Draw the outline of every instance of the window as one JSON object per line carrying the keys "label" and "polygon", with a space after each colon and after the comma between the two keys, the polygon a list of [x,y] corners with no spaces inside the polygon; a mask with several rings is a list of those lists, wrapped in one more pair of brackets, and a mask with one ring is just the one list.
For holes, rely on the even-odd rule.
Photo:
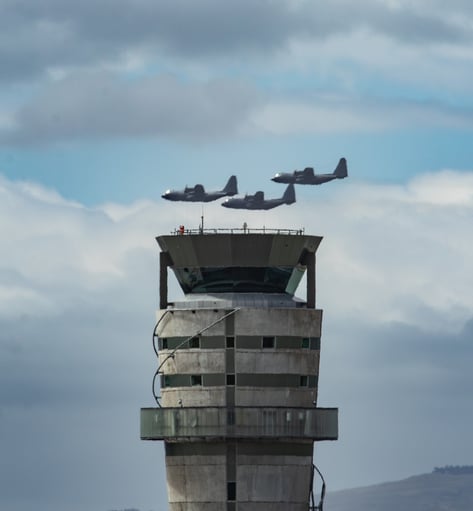
{"label": "window", "polygon": [[189,340],[189,348],[200,348],[200,338],[198,337],[193,337],[193,338]]}
{"label": "window", "polygon": [[310,345],[310,338],[302,338],[301,348],[302,347],[304,349],[309,349]]}
{"label": "window", "polygon": [[294,270],[292,266],[274,267],[201,267],[179,268],[174,269],[175,274],[185,294],[192,293],[210,293],[214,292],[221,293],[229,292],[240,293],[256,292],[271,293],[284,293]]}
{"label": "window", "polygon": [[313,350],[320,350],[320,337],[314,337],[310,338],[310,349]]}
{"label": "window", "polygon": [[202,384],[202,376],[200,375],[191,375],[191,386],[201,386]]}
{"label": "window", "polygon": [[229,348],[234,348],[234,344],[235,340],[234,336],[227,336],[226,339],[226,347]]}
{"label": "window", "polygon": [[301,375],[300,378],[300,386],[303,387],[307,387],[308,385],[308,376],[304,375]]}
{"label": "window", "polygon": [[229,386],[234,386],[235,384],[235,374],[227,374],[226,379],[226,384]]}
{"label": "window", "polygon": [[230,501],[235,501],[236,499],[236,482],[232,481],[228,481],[230,482],[227,482],[227,500]]}
{"label": "window", "polygon": [[159,340],[159,344],[162,350],[168,349],[168,342],[167,338],[160,338]]}
{"label": "window", "polygon": [[265,348],[274,348],[275,344],[275,338],[273,337],[268,336],[264,336],[262,340],[262,347]]}

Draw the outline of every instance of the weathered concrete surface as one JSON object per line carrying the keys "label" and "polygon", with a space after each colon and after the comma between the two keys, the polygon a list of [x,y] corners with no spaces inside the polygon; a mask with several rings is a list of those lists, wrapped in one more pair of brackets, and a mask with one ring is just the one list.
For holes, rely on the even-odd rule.
{"label": "weathered concrete surface", "polygon": [[243,388],[238,388],[235,397],[235,404],[238,406],[292,406],[296,407],[313,406],[312,402],[316,399],[317,393],[317,389],[277,388],[245,387]]}
{"label": "weathered concrete surface", "polygon": [[199,502],[181,503],[183,502],[169,504],[169,511],[227,511],[227,505],[226,501],[224,502],[218,502],[214,503],[204,502]]}
{"label": "weathered concrete surface", "polygon": [[225,463],[224,460],[220,465],[212,464],[188,465],[190,464],[167,466],[168,495],[170,503],[177,502],[222,502],[226,501],[226,486]]}
{"label": "weathered concrete surface", "polygon": [[[188,350],[177,350],[172,358],[168,358],[162,367],[162,371],[166,374],[173,374],[177,373],[186,374],[221,373],[225,372],[225,350],[212,350],[190,349]],[[159,361],[165,360],[169,355],[170,351],[160,351]]]}
{"label": "weathered concrete surface", "polygon": [[169,504],[169,511],[227,511],[227,502],[173,502]]}
{"label": "weathered concrete surface", "polygon": [[269,308],[265,309],[241,309],[235,313],[235,331],[240,335],[253,335],[257,334],[271,336],[283,335],[288,336],[313,337],[320,337],[321,331],[322,311],[317,309],[290,309]]}
{"label": "weathered concrete surface", "polygon": [[286,502],[282,503],[270,502],[258,502],[256,503],[246,502],[238,503],[238,511],[308,511],[308,503],[290,503]]}
{"label": "weathered concrete surface", "polygon": [[161,403],[163,407],[168,407],[185,406],[226,406],[226,387],[182,387],[175,389],[162,389],[161,394],[162,398]]}
{"label": "weathered concrete surface", "polygon": [[[161,316],[166,315],[160,323],[156,332],[159,337],[182,337],[195,335],[196,333],[222,318],[227,312],[226,310],[208,309],[198,309],[193,312],[193,310],[174,310],[171,312],[164,310],[157,311],[157,320],[160,320]],[[224,321],[220,321],[206,331],[205,335],[224,335],[225,331],[225,325]]]}
{"label": "weathered concrete surface", "polygon": [[259,464],[256,458],[252,464],[237,466],[237,496],[238,502],[256,502],[261,501],[265,502],[286,503],[308,503],[308,489],[310,485],[311,469],[312,463],[311,459],[306,459],[307,465],[290,465],[286,464],[278,465],[263,465]]}
{"label": "weathered concrete surface", "polygon": [[296,351],[286,350],[282,353],[277,350],[250,350],[246,351],[240,350],[236,350],[236,355],[235,364],[236,372],[249,373],[291,373],[305,375],[310,375],[318,374],[319,364],[318,350],[300,350]]}
{"label": "weathered concrete surface", "polygon": [[[318,373],[319,363],[319,353],[315,350],[286,350],[282,352],[274,350],[256,350],[236,350],[235,363],[236,372],[253,373],[291,373],[305,375]],[[166,359],[161,369],[166,374],[173,374],[177,373],[188,374],[214,373],[225,372],[225,350],[211,350],[193,349],[191,350],[177,350],[173,357],[168,358],[170,351],[166,350],[161,351],[159,357],[160,363]]]}
{"label": "weathered concrete surface", "polygon": [[[322,311],[318,309],[292,308],[258,308],[248,309],[242,308],[234,313],[235,323],[235,331],[239,335],[273,335],[309,337],[320,337],[321,331]],[[179,337],[192,336],[221,318],[229,311],[225,309],[195,309],[195,313],[191,310],[176,310],[171,313],[161,310],[157,314],[158,319],[166,312],[166,316],[158,326],[157,333],[160,337]],[[225,335],[225,322],[221,321],[207,330],[204,335]]]}

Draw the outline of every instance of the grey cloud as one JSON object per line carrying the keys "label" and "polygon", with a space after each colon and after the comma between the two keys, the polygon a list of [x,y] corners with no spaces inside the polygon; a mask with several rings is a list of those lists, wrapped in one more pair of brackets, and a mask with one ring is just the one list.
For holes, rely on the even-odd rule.
{"label": "grey cloud", "polygon": [[[22,187],[4,180],[0,230],[4,236],[28,222],[28,247],[43,248],[51,264],[44,268],[44,279],[62,280],[67,271],[56,269],[63,256],[55,249],[62,241],[45,236],[60,222],[62,238],[76,240],[78,256],[87,256],[104,240],[109,251],[100,255],[107,264],[118,255],[123,276],[102,280],[91,290],[82,281],[97,278],[97,273],[80,265],[80,257],[71,263],[67,285],[49,287],[53,303],[64,302],[54,315],[37,316],[26,307],[22,316],[0,317],[0,437],[2,457],[0,464],[0,505],[11,511],[38,509],[81,511],[85,509],[115,509],[130,506],[158,511],[165,508],[166,498],[161,445],[139,442],[139,406],[153,406],[150,387],[156,361],[151,345],[156,290],[157,248],[152,235],[169,230],[169,207],[151,205],[117,222],[101,216],[106,230],[88,210],[65,204],[38,199],[19,202],[13,196],[28,194]],[[407,307],[430,291],[410,281],[406,258],[398,257],[388,245],[379,267],[373,268],[373,251],[388,231],[395,242],[400,237],[406,245],[426,247],[431,255],[442,254],[442,287],[459,287],[454,270],[460,257],[466,263],[463,280],[470,274],[469,246],[459,243],[467,231],[470,208],[461,209],[463,221],[459,222],[456,208],[419,209],[402,202],[409,228],[402,222],[387,222],[376,206],[382,202],[390,217],[400,219],[387,204],[390,193],[377,185],[372,195],[364,193],[362,185],[349,201],[345,194],[321,200],[310,208],[311,230],[327,236],[323,250],[332,246],[332,257],[318,258],[318,301],[324,308],[319,405],[340,407],[340,442],[317,445],[317,461],[331,489],[392,479],[430,470],[435,465],[468,463],[460,458],[471,435],[471,372],[473,320],[467,321],[460,333],[438,332],[438,310],[425,308],[422,328],[407,322],[382,322],[359,293],[368,291],[378,302],[382,293],[403,299],[402,292],[413,296]],[[0,281],[7,286],[18,282],[38,288],[33,272],[26,274],[19,256],[5,259]],[[422,265],[432,279],[440,279],[435,266],[426,265],[423,251],[409,253],[409,263],[417,272]],[[380,288],[365,288],[367,278],[381,269],[395,276],[396,283],[381,279]],[[356,269],[349,262],[368,268],[362,279],[345,288],[340,284]],[[226,226],[221,214],[208,210],[207,225]],[[295,217],[281,216],[280,224],[300,225],[302,209]],[[458,300],[468,307],[471,294],[455,289]],[[368,217],[370,222],[349,223],[347,218]],[[426,239],[432,232],[437,244],[430,249]],[[457,255],[446,250],[449,244],[459,245]],[[400,308],[400,304],[387,301],[386,307]],[[361,303],[361,311],[353,315],[352,308]],[[145,248],[141,237],[151,239]],[[359,208],[374,203],[373,210]],[[470,182],[457,177],[464,187]],[[15,215],[7,213],[14,204]],[[18,254],[24,249],[13,244]],[[451,314],[447,305],[442,314]],[[445,229],[449,236],[438,236]]]}
{"label": "grey cloud", "polygon": [[[75,73],[65,78],[51,83],[11,114],[11,122],[0,130],[0,145],[38,145],[68,141],[115,138],[152,137],[199,141],[252,133],[326,133],[356,130],[373,131],[396,129],[403,126],[449,126],[470,129],[472,112],[469,108],[460,108],[437,101],[417,101],[361,98],[339,95],[334,97],[313,93],[294,102],[274,94],[266,94],[245,83],[225,79],[202,82],[186,82],[172,75],[163,75],[133,80],[124,80],[111,73]],[[313,122],[320,117],[324,122]]]}
{"label": "grey cloud", "polygon": [[465,440],[473,419],[470,403],[473,378],[469,365],[473,355],[471,321],[460,334],[437,334],[431,331],[423,331],[410,324],[392,323],[377,325],[350,320],[338,314],[335,321],[325,322],[323,327],[319,400],[322,406],[338,406],[340,411],[340,437],[336,444],[319,444],[317,459],[331,490],[383,482],[429,471],[438,463],[467,464],[469,454]]}
{"label": "grey cloud", "polygon": [[[473,376],[469,370],[469,365],[473,355],[473,345],[471,341],[473,332],[473,321],[469,320],[463,327],[459,334],[451,333],[441,333],[433,331],[424,331],[419,328],[409,324],[396,322],[380,327],[370,327],[372,340],[359,349],[366,364],[375,367],[389,367],[399,375],[399,380],[396,387],[406,389],[414,383],[419,386],[432,397],[437,400],[454,395],[466,395],[473,384]],[[430,316],[434,317],[438,313],[430,309]],[[424,375],[419,367],[427,371]]]}
{"label": "grey cloud", "polygon": [[150,277],[156,271],[154,253],[150,252],[148,258],[134,252],[126,280],[118,280],[112,288],[85,294],[72,283],[63,298],[69,305],[66,310],[50,317],[34,317],[26,310],[21,318],[0,319],[0,442],[2,456],[0,467],[0,507],[14,511],[37,509],[82,511],[86,509],[109,509],[129,504],[157,511],[165,507],[164,473],[160,469],[161,445],[146,445],[139,440],[139,407],[153,405],[150,387],[155,363],[150,341],[154,315],[154,283]]}
{"label": "grey cloud", "polygon": [[[420,5],[416,10],[410,5],[393,9],[380,2],[369,0],[354,3],[347,0],[338,0],[330,3],[296,2],[276,2],[271,0],[222,3],[217,0],[194,2],[179,0],[155,2],[148,0],[133,2],[129,0],[69,2],[57,0],[39,0],[35,3],[12,0],[3,0],[0,4],[1,12],[0,79],[7,80],[31,76],[52,67],[91,66],[114,61],[127,52],[144,51],[161,57],[175,56],[187,59],[196,59],[217,56],[231,57],[236,55],[245,58],[253,54],[266,58],[272,53],[286,46],[291,39],[304,38],[323,39],[335,34],[349,33],[359,29],[367,29],[406,42],[427,42],[471,40],[471,32],[449,15],[456,10],[449,4],[447,13],[440,5],[436,10]],[[468,17],[467,8],[460,3],[457,11]]]}
{"label": "grey cloud", "polygon": [[119,81],[110,74],[96,74],[74,75],[54,83],[42,93],[20,108],[14,117],[14,128],[0,132],[0,140],[6,143],[40,143],[68,139],[83,139],[112,136],[118,137],[135,136],[169,136],[201,138],[233,134],[245,123],[249,112],[262,101],[257,92],[241,83],[222,80],[189,85],[171,76],[163,76],[135,81]]}
{"label": "grey cloud", "polygon": [[[86,509],[104,510],[133,505],[143,509],[157,511],[165,507],[164,473],[160,471],[161,445],[143,445],[139,439],[139,406],[152,406],[151,381],[156,363],[150,340],[154,319],[156,255],[157,248],[153,238],[157,215],[152,214],[145,230],[149,235],[149,248],[144,249],[140,232],[143,227],[141,222],[131,227],[126,219],[118,225],[104,214],[51,199],[51,194],[20,183],[13,184],[3,180],[1,188],[2,193],[0,230],[4,239],[9,238],[9,249],[17,255],[2,253],[1,291],[17,284],[48,295],[56,306],[46,314],[40,314],[26,302],[20,309],[21,314],[9,314],[5,307],[9,296],[0,295],[0,497],[0,508],[15,511],[37,509],[82,511]],[[80,260],[92,255],[95,261],[111,264],[111,258],[117,253],[126,279],[117,274],[105,282],[93,268],[85,269]],[[76,244],[76,258],[70,258],[68,268],[62,268],[63,253],[58,248],[66,238]],[[42,254],[38,279],[31,259],[20,260],[25,251],[19,241],[26,236],[29,240],[27,254]],[[106,254],[96,253],[86,240],[96,247],[103,241]]]}

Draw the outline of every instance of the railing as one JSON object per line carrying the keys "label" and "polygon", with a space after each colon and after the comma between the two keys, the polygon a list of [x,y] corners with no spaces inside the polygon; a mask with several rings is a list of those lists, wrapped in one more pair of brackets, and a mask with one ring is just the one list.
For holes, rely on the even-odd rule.
{"label": "railing", "polygon": [[250,228],[246,227],[238,228],[209,228],[187,229],[182,226],[173,230],[170,234],[177,235],[192,235],[215,234],[253,234],[257,233],[270,234],[299,235],[304,235],[304,228],[300,229],[288,229],[266,228],[265,227],[259,228]]}
{"label": "railing", "polygon": [[194,407],[190,408],[147,408],[141,409],[141,440],[172,440],[196,438],[282,438],[287,439],[292,438],[318,440],[336,440],[338,436],[338,408],[293,408],[271,407],[237,407],[233,408],[219,407]]}

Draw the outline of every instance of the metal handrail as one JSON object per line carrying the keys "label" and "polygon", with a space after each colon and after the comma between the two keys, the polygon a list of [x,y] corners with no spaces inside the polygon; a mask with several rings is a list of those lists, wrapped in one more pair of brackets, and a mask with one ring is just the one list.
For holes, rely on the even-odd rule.
{"label": "metal handrail", "polygon": [[212,228],[184,229],[175,229],[170,234],[177,235],[198,235],[227,233],[228,234],[252,234],[256,233],[271,234],[300,235],[303,235],[305,231],[304,228],[298,229],[291,229],[269,228],[264,227],[260,228],[253,228],[244,227],[240,228],[218,228],[210,229]]}
{"label": "metal handrail", "polygon": [[[310,489],[310,494],[309,511],[323,511],[323,506],[325,497],[326,489],[326,484],[323,476],[321,472],[314,463],[312,466],[312,477]],[[319,504],[315,506],[315,502],[314,489],[315,491],[314,484],[315,472],[317,472],[321,479],[322,483],[321,493],[320,498]]]}

